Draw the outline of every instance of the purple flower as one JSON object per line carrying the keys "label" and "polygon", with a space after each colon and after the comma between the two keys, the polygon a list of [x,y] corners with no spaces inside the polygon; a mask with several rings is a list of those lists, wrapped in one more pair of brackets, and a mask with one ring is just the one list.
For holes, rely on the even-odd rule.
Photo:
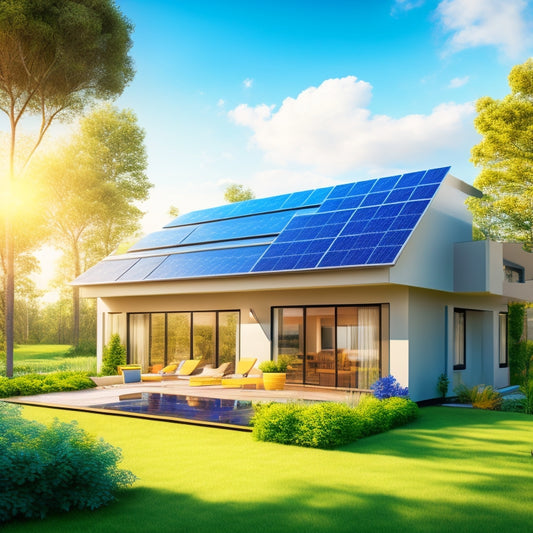
{"label": "purple flower", "polygon": [[409,393],[408,392],[408,387],[401,387],[400,385],[393,376],[389,375],[381,378],[374,383],[370,387],[373,392],[374,396],[379,399],[383,399],[392,397],[396,397],[407,398]]}

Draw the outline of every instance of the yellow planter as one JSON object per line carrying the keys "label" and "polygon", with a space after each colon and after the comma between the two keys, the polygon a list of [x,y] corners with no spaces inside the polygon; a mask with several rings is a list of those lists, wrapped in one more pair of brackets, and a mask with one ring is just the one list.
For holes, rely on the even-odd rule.
{"label": "yellow planter", "polygon": [[286,373],[263,373],[263,385],[265,390],[283,390],[285,385],[286,379]]}

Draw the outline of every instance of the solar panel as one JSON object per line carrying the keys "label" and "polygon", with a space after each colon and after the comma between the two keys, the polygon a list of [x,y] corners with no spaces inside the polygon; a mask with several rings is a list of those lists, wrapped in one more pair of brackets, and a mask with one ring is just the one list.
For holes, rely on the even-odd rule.
{"label": "solar panel", "polygon": [[189,213],[176,218],[161,231],[153,233],[143,238],[130,249],[131,257],[103,261],[78,278],[75,284],[171,279],[328,268],[393,265],[437,192],[450,167],[445,167],[305,191],[236,203]]}

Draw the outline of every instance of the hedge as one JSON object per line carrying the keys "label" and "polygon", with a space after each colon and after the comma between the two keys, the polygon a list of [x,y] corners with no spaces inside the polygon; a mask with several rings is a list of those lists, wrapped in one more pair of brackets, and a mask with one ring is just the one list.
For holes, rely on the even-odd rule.
{"label": "hedge", "polygon": [[316,448],[329,449],[353,442],[363,437],[382,432],[405,424],[415,419],[419,415],[417,404],[406,398],[393,397],[381,400],[366,396],[357,407],[351,407],[345,404],[333,402],[327,402],[311,404],[295,403],[278,403],[258,404],[254,406],[255,412],[252,420],[253,428],[253,435],[256,440]]}
{"label": "hedge", "polygon": [[91,388],[96,386],[87,373],[83,372],[72,372],[66,371],[47,374],[29,374],[13,378],[0,377],[0,398],[15,396],[21,396],[32,395],[55,392],[81,390]]}

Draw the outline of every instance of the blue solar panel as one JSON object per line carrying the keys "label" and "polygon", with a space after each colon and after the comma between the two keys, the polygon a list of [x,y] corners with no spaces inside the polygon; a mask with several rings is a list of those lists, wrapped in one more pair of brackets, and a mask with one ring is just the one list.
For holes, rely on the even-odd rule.
{"label": "blue solar panel", "polygon": [[82,285],[85,284],[98,283],[113,282],[136,263],[140,259],[136,258],[131,259],[105,260],[100,262],[88,270],[76,279],[76,284]]}
{"label": "blue solar panel", "polygon": [[78,278],[79,284],[124,281],[159,280],[265,272],[344,267],[390,265],[394,263],[437,191],[450,167],[423,171],[293,193],[221,206],[182,215],[167,225],[163,231],[156,232],[142,239],[131,248],[132,257],[123,256],[119,259],[104,261]]}
{"label": "blue solar panel", "polygon": [[170,255],[164,262],[144,279],[148,280],[190,278],[196,277],[229,275],[249,272],[253,266],[266,249],[266,245],[204,251]]}
{"label": "blue solar panel", "polygon": [[167,256],[155,256],[153,257],[143,257],[134,265],[123,274],[117,278],[117,281],[140,281],[144,279],[157,267],[165,260]]}
{"label": "blue solar panel", "polygon": [[143,250],[160,248],[178,245],[195,230],[198,226],[186,226],[184,227],[166,229],[149,234],[141,239],[131,247],[129,251]]}

